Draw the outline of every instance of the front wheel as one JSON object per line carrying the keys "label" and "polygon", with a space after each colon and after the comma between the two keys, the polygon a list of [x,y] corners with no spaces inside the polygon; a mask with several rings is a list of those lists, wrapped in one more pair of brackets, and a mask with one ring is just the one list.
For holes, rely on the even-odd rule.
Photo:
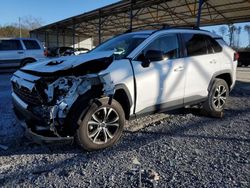
{"label": "front wheel", "polygon": [[112,104],[108,104],[109,98],[103,98],[91,103],[90,107],[83,117],[80,117],[79,122],[79,127],[76,133],[76,140],[81,147],[86,150],[90,151],[102,149],[109,147],[113,145],[118,141],[121,136],[125,122],[125,117],[124,112],[120,104],[116,100],[112,99]]}
{"label": "front wheel", "polygon": [[203,108],[209,115],[213,116],[217,116],[216,114],[223,112],[229,93],[229,88],[227,84],[224,80],[220,79],[215,79],[215,80],[209,92],[208,97],[204,104],[203,103]]}

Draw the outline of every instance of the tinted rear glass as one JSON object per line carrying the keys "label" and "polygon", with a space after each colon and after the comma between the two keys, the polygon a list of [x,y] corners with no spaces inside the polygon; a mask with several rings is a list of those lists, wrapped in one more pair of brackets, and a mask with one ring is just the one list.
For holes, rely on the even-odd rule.
{"label": "tinted rear glass", "polygon": [[27,50],[32,50],[41,49],[37,41],[33,40],[23,40],[23,42]]}
{"label": "tinted rear glass", "polygon": [[212,38],[210,38],[211,47],[212,47],[215,53],[223,51],[222,50],[222,48],[216,40]]}
{"label": "tinted rear glass", "polygon": [[184,34],[184,39],[187,51],[187,56],[191,56],[202,55],[210,54],[220,52],[222,51],[222,48],[216,40],[211,37],[207,35],[197,34],[193,34],[189,33],[191,34]]}
{"label": "tinted rear glass", "polygon": [[22,50],[22,48],[21,44],[19,40],[0,40],[0,51],[16,50]]}

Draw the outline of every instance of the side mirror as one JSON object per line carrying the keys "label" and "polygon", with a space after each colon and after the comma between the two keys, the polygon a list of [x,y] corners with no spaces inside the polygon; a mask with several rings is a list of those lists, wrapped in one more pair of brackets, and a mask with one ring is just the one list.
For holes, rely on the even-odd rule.
{"label": "side mirror", "polygon": [[142,61],[142,66],[145,67],[149,67],[150,63],[156,61],[162,61],[164,59],[164,55],[162,51],[154,50],[149,50],[149,52],[148,50],[144,56],[144,53],[141,54],[138,58],[139,61]]}
{"label": "side mirror", "polygon": [[137,60],[143,62],[141,63],[142,67],[147,68],[145,67],[149,67],[150,63],[150,62],[145,56],[143,52],[138,56]]}

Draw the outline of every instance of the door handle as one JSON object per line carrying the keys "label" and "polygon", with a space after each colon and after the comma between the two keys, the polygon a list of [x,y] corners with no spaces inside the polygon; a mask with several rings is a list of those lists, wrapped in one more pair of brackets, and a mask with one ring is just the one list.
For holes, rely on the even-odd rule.
{"label": "door handle", "polygon": [[184,70],[184,67],[180,66],[179,67],[174,69],[175,72]]}
{"label": "door handle", "polygon": [[20,51],[16,53],[20,54],[24,54],[24,52],[22,51]]}

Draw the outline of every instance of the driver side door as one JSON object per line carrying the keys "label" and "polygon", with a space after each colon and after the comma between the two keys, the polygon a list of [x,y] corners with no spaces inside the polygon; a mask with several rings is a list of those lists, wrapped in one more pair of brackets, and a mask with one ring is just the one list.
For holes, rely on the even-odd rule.
{"label": "driver side door", "polygon": [[164,58],[159,61],[151,61],[148,67],[143,66],[143,62],[137,58],[132,62],[135,74],[136,86],[136,113],[139,114],[159,112],[174,107],[183,105],[185,76],[184,75],[184,60],[180,56],[180,49],[177,34],[166,34],[152,40],[153,41],[146,46],[142,52],[143,54],[147,54],[148,51],[160,51],[164,54]]}

